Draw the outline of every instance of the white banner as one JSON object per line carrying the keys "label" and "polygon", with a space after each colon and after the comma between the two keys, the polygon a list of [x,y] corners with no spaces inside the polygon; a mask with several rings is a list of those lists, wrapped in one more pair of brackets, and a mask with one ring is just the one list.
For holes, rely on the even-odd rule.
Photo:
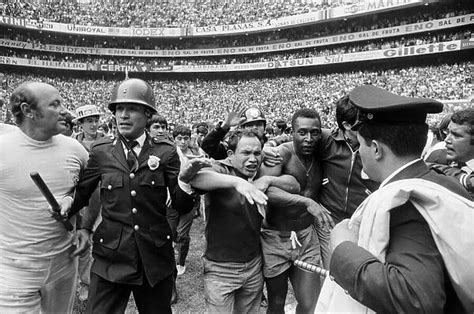
{"label": "white banner", "polygon": [[329,9],[330,13],[328,14],[328,18],[346,17],[354,15],[358,15],[365,14],[370,12],[379,11],[383,11],[406,6],[407,7],[415,5],[420,5],[425,1],[421,0],[368,0],[366,1],[362,1],[360,2],[354,1],[355,3],[351,5],[341,6]]}
{"label": "white banner", "polygon": [[51,22],[46,20],[40,21],[32,19],[26,19],[0,15],[0,24],[16,27],[74,34],[125,37],[174,37],[218,35],[241,34],[264,31],[274,30],[280,28],[309,24],[332,19],[350,16],[356,14],[365,14],[369,12],[374,12],[421,4],[424,0],[368,0],[366,1],[361,1],[356,4],[316,11],[304,14],[290,16],[274,19],[270,19],[262,21],[228,25],[197,27],[181,27],[171,28],[167,27],[151,28],[134,28],[95,26],[70,24]]}
{"label": "white banner", "polygon": [[9,65],[14,65],[31,67],[46,68],[62,69],[75,70],[90,70],[93,66],[86,63],[69,62],[65,62],[44,60],[40,60],[20,58],[3,56],[0,56],[0,64]]}
{"label": "white banner", "polygon": [[80,25],[60,23],[45,21],[40,21],[32,19],[15,18],[7,16],[0,16],[0,24],[16,27],[20,27],[29,29],[44,30],[54,32],[88,35],[97,35],[123,37],[181,37],[186,35],[187,29],[183,27],[169,28],[162,27],[158,28],[136,28],[114,27],[96,26]]}
{"label": "white banner", "polygon": [[191,36],[235,34],[240,34],[263,31],[294,26],[299,26],[337,18],[346,17],[356,14],[366,14],[366,13],[393,9],[407,6],[420,5],[424,0],[369,0],[365,1],[361,1],[353,5],[348,5],[316,11],[304,14],[284,17],[275,19],[256,22],[228,25],[197,27],[191,27],[187,33]]}
{"label": "white banner", "polygon": [[283,51],[323,46],[339,43],[344,43],[355,42],[365,40],[412,34],[439,30],[474,24],[474,13],[460,16],[411,24],[354,33],[336,35],[290,42],[253,46],[204,49],[174,50],[141,50],[118,48],[104,48],[82,47],[65,46],[45,44],[36,44],[5,39],[0,39],[0,46],[14,48],[51,52],[94,55],[126,56],[143,57],[180,57],[226,55],[232,55],[255,54],[279,51]]}
{"label": "white banner", "polygon": [[364,61],[386,59],[404,57],[409,57],[422,55],[458,51],[462,49],[469,49],[474,48],[474,45],[470,45],[470,41],[465,40],[454,41],[398,48],[394,49],[386,49],[334,55],[288,60],[263,62],[244,64],[208,65],[175,65],[172,72],[233,72],[238,71],[261,70],[284,68],[293,68],[343,63]]}
{"label": "white banner", "polygon": [[377,60],[417,56],[441,53],[445,53],[474,48],[474,41],[468,40],[457,40],[453,41],[420,45],[360,52],[322,56],[289,60],[236,64],[198,65],[185,65],[163,66],[141,65],[103,64],[94,64],[38,60],[0,56],[0,64],[6,65],[27,66],[43,68],[50,68],[74,70],[102,71],[111,72],[124,72],[126,68],[130,72],[173,72],[184,73],[207,72],[230,72],[243,71],[266,70],[282,68],[293,68],[364,61]]}

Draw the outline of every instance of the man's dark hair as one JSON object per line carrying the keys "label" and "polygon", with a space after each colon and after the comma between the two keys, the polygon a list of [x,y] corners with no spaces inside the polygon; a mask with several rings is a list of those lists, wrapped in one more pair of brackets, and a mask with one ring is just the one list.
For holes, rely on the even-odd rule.
{"label": "man's dark hair", "polygon": [[474,136],[474,108],[468,108],[470,109],[466,109],[458,111],[453,114],[451,118],[451,121],[457,124],[461,125],[465,125],[468,127],[468,131],[471,136]]}
{"label": "man's dark hair", "polygon": [[73,117],[71,113],[69,112],[67,112],[65,116],[65,122],[68,127],[68,128],[72,130],[74,126],[73,119]]}
{"label": "man's dark hair", "polygon": [[444,141],[447,135],[447,132],[448,126],[451,120],[452,114],[446,114],[440,121],[434,129],[432,130],[435,135],[437,140],[440,141]]}
{"label": "man's dark hair", "polygon": [[355,123],[357,119],[357,115],[358,111],[356,107],[350,102],[348,94],[338,100],[336,103],[336,121],[338,125],[339,129],[346,131],[342,123],[345,121],[351,125]]}
{"label": "man's dark hair", "polygon": [[109,128],[107,123],[103,123],[100,125],[105,133],[108,133],[109,132]]}
{"label": "man's dark hair", "polygon": [[196,132],[199,133],[203,134],[204,136],[208,134],[208,127],[206,123],[201,123],[197,124],[196,128]]}
{"label": "man's dark hair", "polygon": [[267,133],[273,135],[274,135],[274,130],[272,126],[268,125],[267,125],[265,129],[265,133]]}
{"label": "man's dark hair", "polygon": [[428,125],[425,123],[422,124],[418,123],[409,123],[389,125],[385,124],[363,123],[358,130],[360,135],[368,146],[373,139],[381,142],[388,146],[396,156],[400,157],[415,156],[420,157],[427,140]]}
{"label": "man's dark hair", "polygon": [[275,119],[275,124],[277,128],[281,130],[282,133],[285,132],[285,131],[287,128],[288,127],[286,121],[283,119],[277,119],[276,121]]}
{"label": "man's dark hair", "polygon": [[25,82],[16,88],[13,92],[10,98],[10,109],[13,116],[17,125],[20,125],[23,121],[25,117],[21,109],[21,103],[25,103],[29,104],[31,109],[36,109],[38,104],[36,99],[29,87],[32,82]]}
{"label": "man's dark hair", "polygon": [[233,151],[234,153],[236,149],[236,148],[242,137],[256,137],[262,144],[263,145],[262,139],[259,137],[257,133],[252,130],[241,129],[229,132],[228,138],[227,139],[228,149]]}
{"label": "man's dark hair", "polygon": [[179,135],[186,136],[191,136],[191,130],[189,127],[182,125],[177,125],[174,129],[172,133],[173,137],[174,138],[175,138]]}
{"label": "man's dark hair", "polygon": [[198,129],[199,127],[203,127],[207,129],[209,128],[207,123],[205,122],[199,122],[197,123],[192,127]]}
{"label": "man's dark hair", "polygon": [[146,127],[148,129],[150,128],[152,124],[157,123],[158,123],[165,126],[166,129],[168,129],[168,123],[166,119],[162,116],[157,114],[153,114],[151,118],[149,119],[148,119]]}
{"label": "man's dark hair", "polygon": [[295,131],[295,125],[296,119],[300,117],[311,118],[315,118],[321,123],[320,115],[319,114],[316,110],[307,108],[303,108],[298,110],[293,114],[291,123],[293,131],[294,129]]}

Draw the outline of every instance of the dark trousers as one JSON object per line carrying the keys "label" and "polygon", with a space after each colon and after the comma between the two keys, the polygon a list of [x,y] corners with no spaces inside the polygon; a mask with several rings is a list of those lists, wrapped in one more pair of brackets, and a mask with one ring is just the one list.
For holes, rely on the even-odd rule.
{"label": "dark trousers", "polygon": [[134,285],[115,283],[109,281],[101,277],[94,273],[91,273],[91,281],[89,293],[89,299],[85,313],[124,313],[132,291],[139,313],[172,313],[170,303],[174,279],[172,275],[159,282],[152,288],[145,277],[143,285]]}
{"label": "dark trousers", "polygon": [[179,215],[178,211],[170,206],[167,206],[167,210],[166,217],[167,215],[167,220],[170,226],[172,234],[172,238],[173,242],[176,242],[177,234],[177,227],[179,220]]}
{"label": "dark trousers", "polygon": [[192,210],[188,213],[184,214],[180,213],[174,209],[170,206],[168,206],[167,211],[167,219],[172,231],[173,237],[173,241],[176,243],[175,250],[177,253],[177,264],[183,266],[184,266],[189,251],[190,243],[190,232],[192,224],[196,214],[199,210],[200,204],[200,197],[199,195],[194,198],[194,205]]}
{"label": "dark trousers", "polygon": [[177,264],[184,266],[185,264],[186,258],[188,254],[190,245],[190,233],[191,227],[194,219],[195,213],[194,208],[191,212],[184,214],[180,214],[177,227],[177,232],[176,245],[175,249],[178,254],[177,260]]}

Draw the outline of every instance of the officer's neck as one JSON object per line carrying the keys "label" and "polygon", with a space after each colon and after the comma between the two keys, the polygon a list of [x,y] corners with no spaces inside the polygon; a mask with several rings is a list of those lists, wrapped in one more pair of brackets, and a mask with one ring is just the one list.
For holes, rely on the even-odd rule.
{"label": "officer's neck", "polygon": [[140,135],[136,136],[128,136],[122,135],[125,140],[130,141],[136,140],[143,136],[145,133],[145,131],[143,131]]}

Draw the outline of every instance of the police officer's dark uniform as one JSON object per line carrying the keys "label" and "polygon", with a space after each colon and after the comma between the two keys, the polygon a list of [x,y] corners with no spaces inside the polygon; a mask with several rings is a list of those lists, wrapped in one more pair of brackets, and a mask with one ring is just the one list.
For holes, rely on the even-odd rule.
{"label": "police officer's dark uniform", "polygon": [[[330,263],[330,271],[336,282],[354,299],[378,313],[463,313],[462,305],[448,274],[445,262],[434,239],[432,230],[423,216],[415,207],[410,199],[405,203],[390,210],[389,236],[384,263],[367,250],[350,241],[342,242],[334,248]],[[363,134],[361,129],[364,125],[386,127],[392,125],[405,126],[425,123],[427,113],[440,113],[444,105],[435,100],[400,96],[370,85],[363,85],[350,92],[350,100],[359,111],[359,120],[352,128]],[[392,182],[415,178],[435,183],[470,201],[469,195],[456,180],[438,174],[430,170],[421,158],[402,156],[390,153],[400,159],[411,157],[413,160],[386,178],[382,185],[388,185]],[[438,207],[434,201],[429,210],[448,210]],[[433,197],[444,197],[441,195],[433,195]],[[395,137],[401,135],[391,134]]]}
{"label": "police officer's dark uniform", "polygon": [[[132,290],[140,313],[171,313],[170,303],[175,265],[170,226],[166,219],[167,188],[169,189],[174,207],[186,212],[192,209],[193,203],[192,197],[184,192],[178,187],[177,178],[180,167],[180,162],[174,144],[165,139],[152,138],[146,133],[146,138],[134,165],[130,168],[123,145],[124,138],[120,136],[113,140],[106,137],[95,143],[92,147],[87,167],[81,175],[77,188],[71,214],[86,205],[92,193],[100,181],[102,209],[102,221],[93,236],[93,252],[94,262],[92,266],[90,295],[86,312],[103,313],[124,312]],[[152,89],[146,82],[138,79],[130,79],[121,83],[114,89],[109,108],[115,114],[115,106],[121,103],[140,104],[156,113],[155,102]]]}

